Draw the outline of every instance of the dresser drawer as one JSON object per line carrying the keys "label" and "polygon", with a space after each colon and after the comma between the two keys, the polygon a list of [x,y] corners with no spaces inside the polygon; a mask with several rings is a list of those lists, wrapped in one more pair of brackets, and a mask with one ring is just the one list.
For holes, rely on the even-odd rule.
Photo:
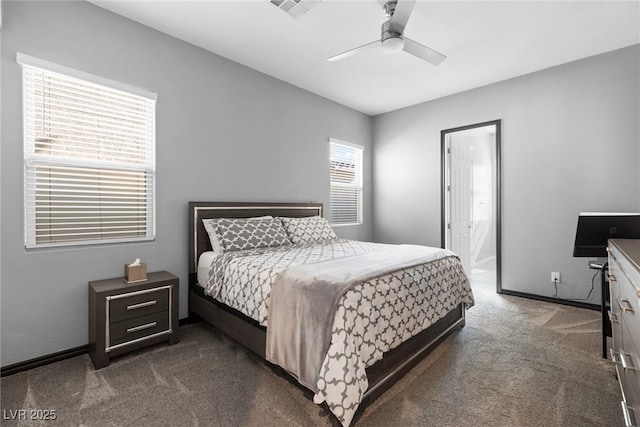
{"label": "dresser drawer", "polygon": [[618,377],[623,399],[621,403],[621,407],[626,426],[639,426],[638,421],[640,421],[638,417],[640,414],[639,410],[640,406],[632,404],[634,398],[630,390],[626,385],[628,381],[627,375],[620,366],[616,366],[616,372]]}
{"label": "dresser drawer", "polygon": [[620,330],[621,334],[621,342],[619,347],[612,351],[612,359],[616,365],[616,370],[623,396],[624,401],[622,407],[627,425],[635,425],[640,409],[640,353],[639,349],[636,345],[626,322],[621,322]]}
{"label": "dresser drawer", "polygon": [[169,307],[169,287],[161,287],[128,294],[117,295],[112,297],[109,304],[109,322],[114,323],[162,311],[167,311]]}
{"label": "dresser drawer", "polygon": [[618,250],[615,246],[611,246],[609,250],[609,270],[611,275],[614,275],[616,280],[621,282],[621,286],[628,286],[636,292],[636,297],[640,298],[640,275],[640,271]]}
{"label": "dresser drawer", "polygon": [[612,343],[611,348],[617,351],[623,346],[622,339],[622,331],[624,327],[622,323],[621,316],[619,312],[612,306],[610,311],[607,314],[609,318],[611,325],[612,339]]}
{"label": "dresser drawer", "polygon": [[635,291],[630,284],[620,281],[619,294],[616,298],[611,301],[612,306],[615,306],[616,310],[619,314],[619,318],[622,324],[626,327],[624,341],[624,346],[629,348],[633,347],[640,348],[640,300],[637,296]]}
{"label": "dresser drawer", "polygon": [[111,324],[109,341],[111,347],[163,332],[169,333],[169,315],[167,310],[162,312],[154,313],[146,316],[138,317]]}

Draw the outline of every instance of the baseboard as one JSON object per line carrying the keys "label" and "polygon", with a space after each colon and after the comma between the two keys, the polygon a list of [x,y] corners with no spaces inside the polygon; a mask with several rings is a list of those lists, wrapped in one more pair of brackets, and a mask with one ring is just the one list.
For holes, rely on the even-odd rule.
{"label": "baseboard", "polygon": [[600,311],[601,307],[600,305],[558,298],[544,296],[522,292],[509,290],[501,289],[500,294],[520,297],[530,299],[542,301],[555,303],[564,305]]}
{"label": "baseboard", "polygon": [[[0,377],[4,377],[35,368],[53,363],[88,353],[88,345],[85,345],[73,348],[54,353],[49,354],[25,361],[6,366],[0,368]],[[194,323],[194,319],[184,318],[179,320],[179,327],[190,323]]]}
{"label": "baseboard", "polygon": [[3,377],[11,375],[28,370],[77,356],[88,353],[88,345],[81,346],[46,355],[0,368],[0,376]]}
{"label": "baseboard", "polygon": [[187,317],[180,319],[179,320],[179,326],[184,326],[190,324],[197,323],[202,320],[200,319],[192,318],[191,316],[187,316]]}

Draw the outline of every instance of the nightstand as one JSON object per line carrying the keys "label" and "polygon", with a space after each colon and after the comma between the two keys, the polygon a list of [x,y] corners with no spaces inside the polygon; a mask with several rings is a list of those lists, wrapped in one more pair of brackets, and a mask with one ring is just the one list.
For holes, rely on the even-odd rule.
{"label": "nightstand", "polygon": [[96,369],[108,366],[111,357],[164,341],[174,344],[178,342],[178,310],[179,278],[165,271],[149,273],[145,282],[128,283],[121,277],[89,282],[89,354]]}

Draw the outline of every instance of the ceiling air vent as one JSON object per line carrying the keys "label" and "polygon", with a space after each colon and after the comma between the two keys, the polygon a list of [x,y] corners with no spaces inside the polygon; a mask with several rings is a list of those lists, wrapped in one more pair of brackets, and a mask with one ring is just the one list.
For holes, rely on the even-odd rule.
{"label": "ceiling air vent", "polygon": [[304,14],[310,10],[318,4],[322,0],[270,0],[271,3],[291,16],[295,18]]}

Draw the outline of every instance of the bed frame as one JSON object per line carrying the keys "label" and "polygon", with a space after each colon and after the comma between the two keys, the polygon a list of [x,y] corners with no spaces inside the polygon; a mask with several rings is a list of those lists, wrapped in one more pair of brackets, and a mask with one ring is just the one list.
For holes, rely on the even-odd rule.
{"label": "bed frame", "polygon": [[[202,219],[217,218],[242,218],[266,215],[296,217],[323,216],[323,205],[319,203],[263,203],[189,202],[189,317],[200,317],[264,359],[266,343],[266,328],[261,326],[254,320],[236,310],[210,298],[197,283],[197,264],[200,253],[211,249],[208,235],[202,223]],[[360,408],[364,408],[397,381],[418,363],[449,335],[465,324],[463,304],[460,304],[444,317],[422,332],[383,355],[383,359],[366,369],[370,386],[363,396]]]}

